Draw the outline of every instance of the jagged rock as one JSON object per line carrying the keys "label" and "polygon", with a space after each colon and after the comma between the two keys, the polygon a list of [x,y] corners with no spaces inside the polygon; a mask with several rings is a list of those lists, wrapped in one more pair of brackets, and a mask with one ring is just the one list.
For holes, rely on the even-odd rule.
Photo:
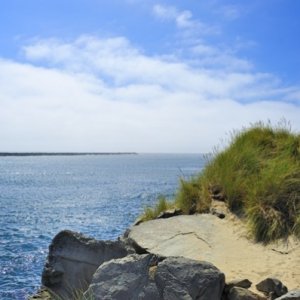
{"label": "jagged rock", "polygon": [[159,295],[154,283],[149,274],[149,269],[157,264],[154,257],[149,255],[136,255],[131,255],[121,259],[114,259],[101,265],[93,276],[92,282],[85,294],[95,300],[100,299],[112,299],[116,300],[131,299],[135,299],[144,297],[144,299],[158,299]]}
{"label": "jagged rock", "polygon": [[95,273],[91,284],[85,295],[97,300],[113,299],[118,300],[130,299],[135,300],[139,299],[152,300],[162,300],[185,299],[220,300],[224,285],[224,274],[211,264],[188,259],[181,257],[171,257],[165,258],[149,254],[143,255],[134,254],[120,259],[116,259],[103,263]]}
{"label": "jagged rock", "polygon": [[157,219],[163,219],[172,217],[177,216],[182,214],[182,210],[177,208],[172,208],[174,209],[169,209],[160,213],[157,217]]}
{"label": "jagged rock", "polygon": [[267,298],[263,297],[260,296],[246,289],[239,287],[232,287],[227,297],[228,300],[267,300]]}
{"label": "jagged rock", "polygon": [[262,292],[267,295],[271,294],[273,295],[269,295],[274,299],[276,298],[274,297],[279,297],[287,293],[288,291],[287,287],[283,285],[283,283],[279,280],[275,278],[266,278],[266,279],[260,282],[256,285],[256,288],[257,290]]}
{"label": "jagged rock", "polygon": [[225,277],[218,269],[208,262],[200,262],[180,257],[168,257],[159,264],[157,270],[155,277],[156,284],[162,297],[161,299],[193,299],[210,300],[214,299],[216,300],[221,299],[222,292],[224,287]]}
{"label": "jagged rock", "polygon": [[86,290],[91,281],[93,275],[99,265],[106,261],[116,258],[121,258],[135,251],[123,241],[101,241],[90,238],[78,233],[66,230],[57,234],[49,247],[49,252],[45,266],[42,275],[42,284],[50,289],[56,294],[64,299],[72,297],[77,290]]}
{"label": "jagged rock", "polygon": [[298,290],[292,290],[289,292],[285,294],[278,298],[275,299],[278,300],[300,300],[300,289],[296,289]]}
{"label": "jagged rock", "polygon": [[231,288],[235,287],[239,287],[247,289],[251,287],[252,283],[252,282],[247,279],[238,279],[230,281],[225,284],[224,292],[228,294],[231,289]]}

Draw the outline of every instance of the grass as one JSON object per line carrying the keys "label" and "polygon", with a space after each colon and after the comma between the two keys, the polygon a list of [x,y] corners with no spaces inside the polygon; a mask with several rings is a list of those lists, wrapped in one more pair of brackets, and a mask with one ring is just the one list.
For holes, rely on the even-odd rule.
{"label": "grass", "polygon": [[[184,213],[198,212],[200,213],[208,211],[210,204],[212,191],[217,187],[224,197],[229,209],[247,222],[249,230],[257,241],[266,243],[281,238],[285,238],[292,234],[300,238],[300,135],[291,132],[290,128],[285,123],[274,127],[270,124],[258,123],[233,134],[228,147],[222,151],[215,151],[201,174],[188,181],[181,180],[179,189],[173,203],[168,205],[181,208]],[[148,208],[148,216],[152,210]]]}
{"label": "grass", "polygon": [[70,289],[70,296],[63,297],[59,295],[49,288],[47,287],[43,287],[42,289],[37,292],[37,294],[32,296],[27,299],[32,300],[37,299],[50,300],[64,300],[68,299],[79,300],[94,300],[95,298],[93,294],[90,290],[85,291],[80,289]]}
{"label": "grass", "polygon": [[142,217],[141,216],[142,221],[146,221],[151,220],[157,218],[160,213],[174,207],[175,206],[171,203],[167,201],[166,197],[161,195],[161,196],[158,197],[158,199],[157,203],[154,208],[148,207],[145,208]]}

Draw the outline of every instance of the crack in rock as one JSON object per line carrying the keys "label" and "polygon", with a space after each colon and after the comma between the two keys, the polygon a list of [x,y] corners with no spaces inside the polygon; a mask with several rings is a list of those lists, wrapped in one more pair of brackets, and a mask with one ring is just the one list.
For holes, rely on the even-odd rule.
{"label": "crack in rock", "polygon": [[181,232],[179,233],[178,233],[171,237],[166,240],[169,240],[174,239],[176,237],[182,235],[188,235],[192,234],[198,239],[202,241],[207,245],[208,245],[209,248],[213,248],[212,247],[204,238],[200,237],[197,233],[193,232]]}

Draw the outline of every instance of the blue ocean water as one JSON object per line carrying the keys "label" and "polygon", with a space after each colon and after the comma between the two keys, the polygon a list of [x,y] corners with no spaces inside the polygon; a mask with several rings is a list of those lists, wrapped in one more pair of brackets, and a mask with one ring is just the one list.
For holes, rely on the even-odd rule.
{"label": "blue ocean water", "polygon": [[142,211],[145,206],[152,205],[160,194],[172,197],[177,189],[180,176],[188,178],[202,169],[204,162],[202,155],[186,154],[140,154],[134,155],[72,156],[5,157],[0,157],[0,299],[24,299],[39,288],[42,270],[51,240],[60,230],[67,229],[74,230],[99,239],[115,239],[125,231]]}

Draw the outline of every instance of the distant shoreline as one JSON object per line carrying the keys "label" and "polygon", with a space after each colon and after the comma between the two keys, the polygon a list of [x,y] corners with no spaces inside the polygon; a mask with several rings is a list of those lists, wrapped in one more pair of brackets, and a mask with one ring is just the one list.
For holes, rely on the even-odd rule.
{"label": "distant shoreline", "polygon": [[0,152],[0,157],[7,156],[76,156],[95,155],[137,155],[137,153],[135,152]]}

